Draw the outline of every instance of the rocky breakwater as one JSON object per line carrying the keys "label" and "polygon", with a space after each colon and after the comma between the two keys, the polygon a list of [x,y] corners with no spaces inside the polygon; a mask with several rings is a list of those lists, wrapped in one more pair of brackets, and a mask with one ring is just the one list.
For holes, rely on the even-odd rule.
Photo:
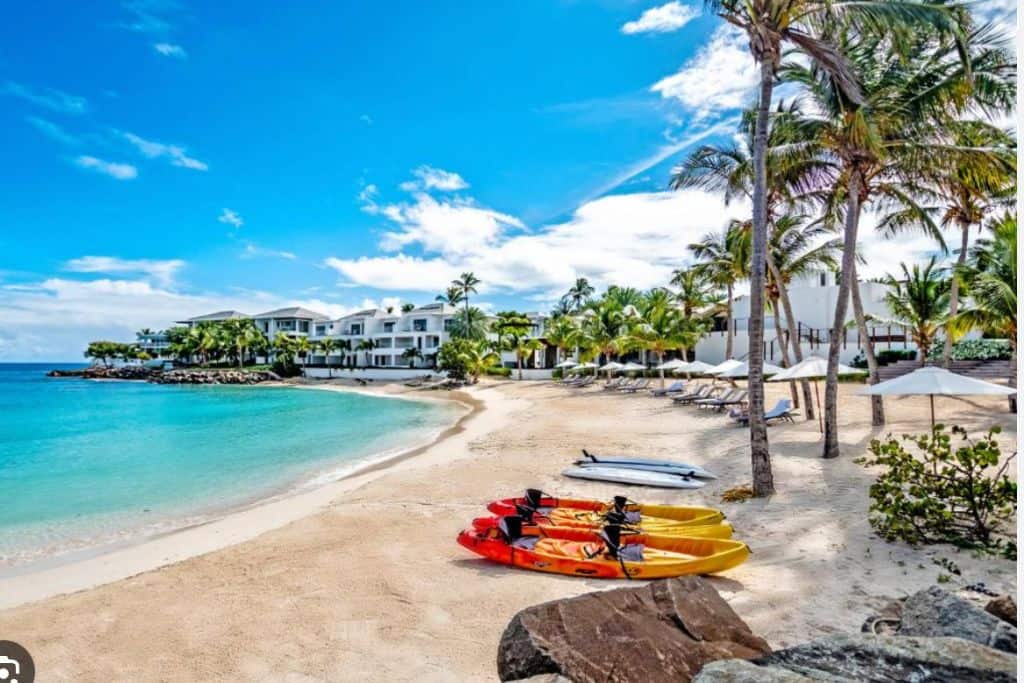
{"label": "rocky breakwater", "polygon": [[280,381],[282,377],[271,371],[215,370],[189,369],[181,369],[160,373],[150,378],[151,382],[163,384],[205,384],[216,385],[221,384],[248,385],[271,381]]}
{"label": "rocky breakwater", "polygon": [[261,370],[207,369],[179,369],[168,371],[142,366],[133,366],[111,367],[94,366],[80,370],[52,370],[46,374],[50,377],[77,377],[89,379],[146,381],[162,384],[248,385],[272,381],[280,381],[280,376],[273,372]]}

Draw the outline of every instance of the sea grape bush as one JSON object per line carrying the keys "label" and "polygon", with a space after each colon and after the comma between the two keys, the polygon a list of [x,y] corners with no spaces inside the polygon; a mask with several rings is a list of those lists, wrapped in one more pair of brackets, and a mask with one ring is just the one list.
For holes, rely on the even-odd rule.
{"label": "sea grape bush", "polygon": [[940,424],[935,426],[931,434],[905,435],[898,439],[890,435],[884,440],[872,440],[869,449],[870,455],[858,460],[862,464],[884,468],[870,488],[870,523],[883,538],[917,544],[950,543],[960,547],[996,552],[1016,560],[1016,545],[1005,530],[1015,516],[1017,485],[1006,473],[1015,454],[1003,459],[995,437],[1002,430],[994,426],[983,438],[971,440],[964,429],[954,426],[949,430]]}
{"label": "sea grape bush", "polygon": [[[1012,356],[1012,350],[1008,340],[992,339],[972,339],[958,342],[953,345],[951,356],[952,360],[962,360],[966,361],[973,360],[981,361],[988,360],[1009,360]],[[942,358],[942,345],[935,345],[929,353],[929,360],[936,361]]]}

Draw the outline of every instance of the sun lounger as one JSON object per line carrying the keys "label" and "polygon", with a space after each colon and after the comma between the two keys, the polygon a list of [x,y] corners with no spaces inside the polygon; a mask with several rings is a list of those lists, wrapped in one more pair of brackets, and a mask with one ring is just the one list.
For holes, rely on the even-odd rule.
{"label": "sun lounger", "polygon": [[682,405],[688,405],[700,400],[717,398],[718,394],[725,390],[722,386],[715,386],[712,384],[700,388],[696,394],[685,395],[673,398],[674,403]]}
{"label": "sun lounger", "polygon": [[734,390],[719,398],[707,399],[703,401],[698,401],[697,405],[702,408],[709,408],[718,411],[724,410],[728,406],[743,405],[747,400],[748,392],[744,390]]}
{"label": "sun lounger", "polygon": [[642,380],[630,386],[622,388],[621,387],[619,391],[623,393],[635,393],[644,389],[646,389],[650,382],[647,378]]}
{"label": "sun lounger", "polygon": [[717,397],[710,396],[706,398],[694,400],[692,403],[698,407],[715,406],[724,401],[729,400],[740,393],[742,390],[734,389],[730,389],[721,396]]}
{"label": "sun lounger", "polygon": [[609,388],[609,390],[620,391],[629,387],[633,386],[638,383],[639,379],[633,379],[631,380],[625,380],[621,383],[615,386]]}
{"label": "sun lounger", "polygon": [[[794,410],[789,399],[780,399],[774,407],[770,410],[765,412],[764,416],[765,422],[770,423],[774,420],[795,422],[794,417],[798,412]],[[749,422],[749,413],[744,413],[734,419],[741,424],[745,424]]]}
{"label": "sun lounger", "polygon": [[602,387],[602,389],[608,391],[613,390],[623,385],[626,380],[625,378],[618,378],[607,381]]}
{"label": "sun lounger", "polygon": [[652,396],[663,396],[680,393],[684,391],[686,383],[685,381],[676,381],[667,387],[649,390]]}
{"label": "sun lounger", "polygon": [[587,376],[580,382],[572,386],[573,389],[578,389],[586,387],[595,382],[596,378],[593,376]]}

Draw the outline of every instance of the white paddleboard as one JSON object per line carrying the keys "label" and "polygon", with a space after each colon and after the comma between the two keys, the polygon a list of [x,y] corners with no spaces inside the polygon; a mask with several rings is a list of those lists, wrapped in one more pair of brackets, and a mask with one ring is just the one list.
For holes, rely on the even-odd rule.
{"label": "white paddleboard", "polygon": [[563,476],[582,479],[674,489],[694,489],[704,487],[704,483],[681,475],[608,466],[604,467],[591,467],[571,467],[562,472]]}
{"label": "white paddleboard", "polygon": [[656,472],[688,474],[694,477],[706,479],[717,479],[716,475],[698,466],[687,463],[667,460],[636,458],[621,456],[602,456],[584,451],[584,459],[576,461],[576,465],[584,467],[607,467],[626,468]]}

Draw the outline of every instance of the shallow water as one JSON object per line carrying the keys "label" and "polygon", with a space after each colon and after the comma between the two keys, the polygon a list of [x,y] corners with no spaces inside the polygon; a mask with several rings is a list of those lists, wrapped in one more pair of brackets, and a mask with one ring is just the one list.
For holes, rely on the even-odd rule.
{"label": "shallow water", "polygon": [[45,371],[60,365],[0,364],[0,569],[62,554],[135,539],[209,519],[225,510],[290,490],[336,478],[362,461],[423,442],[456,420],[461,410],[455,405],[374,397],[361,394],[274,387],[187,386],[45,377]]}

